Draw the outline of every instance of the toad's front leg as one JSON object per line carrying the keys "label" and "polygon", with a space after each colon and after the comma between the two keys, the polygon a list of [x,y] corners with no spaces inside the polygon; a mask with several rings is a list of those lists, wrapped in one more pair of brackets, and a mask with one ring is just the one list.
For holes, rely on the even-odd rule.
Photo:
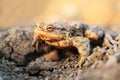
{"label": "toad's front leg", "polygon": [[34,40],[33,38],[32,46],[35,47],[36,51],[39,52],[39,46],[41,41],[42,43],[42,41],[39,37],[38,35],[34,35]]}
{"label": "toad's front leg", "polygon": [[85,61],[86,61],[87,57],[90,53],[90,43],[89,39],[88,39],[84,37],[75,37],[73,40],[73,46],[75,46],[77,48],[80,55],[80,59],[76,65],[74,66],[76,67],[80,67],[81,68]]}

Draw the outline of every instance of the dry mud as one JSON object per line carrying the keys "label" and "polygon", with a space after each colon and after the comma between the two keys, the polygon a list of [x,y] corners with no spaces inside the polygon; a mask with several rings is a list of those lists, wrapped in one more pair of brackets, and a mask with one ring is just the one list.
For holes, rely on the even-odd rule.
{"label": "dry mud", "polygon": [[[54,47],[46,44],[46,45],[41,44],[40,51],[38,54],[35,49],[35,48],[31,46],[31,45],[33,38],[33,27],[24,27],[17,26],[19,27],[13,27],[9,29],[2,31],[0,31],[0,80],[118,80],[120,77],[120,62],[119,64],[120,58],[120,35],[117,35],[113,36],[113,38],[117,45],[111,44],[111,47],[107,48],[107,47],[102,45],[104,45],[104,42],[100,42],[101,45],[95,45],[93,46],[91,42],[91,47],[92,46],[91,54],[88,58],[88,59],[83,66],[82,69],[78,68],[75,68],[74,66],[77,62],[79,58],[79,55],[73,53],[77,53],[76,49],[70,48],[69,50],[65,49],[57,49]],[[52,55],[52,60],[51,58]]]}

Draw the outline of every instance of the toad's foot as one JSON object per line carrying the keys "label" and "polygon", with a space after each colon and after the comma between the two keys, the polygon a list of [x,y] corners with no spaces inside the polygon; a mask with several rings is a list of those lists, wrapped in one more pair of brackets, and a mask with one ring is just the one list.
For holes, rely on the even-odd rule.
{"label": "toad's foot", "polygon": [[80,60],[79,61],[75,66],[75,68],[80,67],[78,68],[82,68],[83,65],[87,59],[87,56],[81,56]]}
{"label": "toad's foot", "polygon": [[41,40],[40,39],[36,34],[34,37],[33,43],[32,41],[32,46],[35,47],[36,51],[39,52],[39,45]]}

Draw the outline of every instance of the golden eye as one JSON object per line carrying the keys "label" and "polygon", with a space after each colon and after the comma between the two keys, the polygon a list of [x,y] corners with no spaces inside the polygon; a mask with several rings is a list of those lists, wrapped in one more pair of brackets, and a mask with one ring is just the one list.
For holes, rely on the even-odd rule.
{"label": "golden eye", "polygon": [[53,30],[53,26],[54,25],[50,24],[48,25],[47,26],[47,30],[49,31]]}
{"label": "golden eye", "polygon": [[52,26],[47,26],[47,30],[52,30]]}

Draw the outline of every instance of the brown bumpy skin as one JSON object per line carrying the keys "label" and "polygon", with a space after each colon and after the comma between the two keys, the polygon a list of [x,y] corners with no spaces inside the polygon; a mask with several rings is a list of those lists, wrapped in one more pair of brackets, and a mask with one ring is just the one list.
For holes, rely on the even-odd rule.
{"label": "brown bumpy skin", "polygon": [[[59,29],[57,25],[56,27],[54,24],[50,26],[49,23],[47,27],[47,24],[45,24],[41,26],[41,24],[37,24],[37,25],[34,31],[34,39],[32,45],[35,46],[37,51],[39,51],[39,45],[40,47],[39,42],[39,41],[43,41],[48,44],[54,46],[58,48],[63,48],[72,46],[76,47],[80,55],[81,56],[79,61],[78,62],[75,66],[76,67],[81,67],[86,60],[88,55],[89,55],[90,51],[90,47],[89,44],[90,46],[89,42],[90,43],[88,39],[80,35],[78,35],[78,33],[82,34],[79,30],[75,30],[78,31],[73,35],[71,37],[70,32],[69,30],[65,30],[65,28],[63,31],[63,26],[59,26]],[[77,37],[76,34],[76,33],[77,33]],[[77,29],[76,27],[75,29]]]}

